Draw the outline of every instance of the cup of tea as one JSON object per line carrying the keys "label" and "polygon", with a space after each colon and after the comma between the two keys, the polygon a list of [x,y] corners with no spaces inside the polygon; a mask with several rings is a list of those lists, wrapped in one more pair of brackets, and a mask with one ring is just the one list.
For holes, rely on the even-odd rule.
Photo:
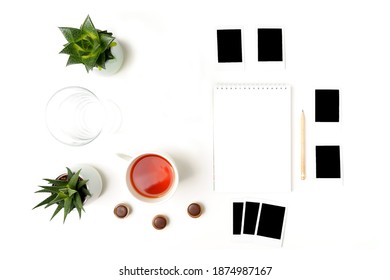
{"label": "cup of tea", "polygon": [[161,202],[169,199],[175,192],[177,188],[179,179],[178,171],[174,162],[169,156],[159,153],[143,153],[131,158],[126,174],[126,180],[128,188],[134,197],[141,201],[152,203]]}

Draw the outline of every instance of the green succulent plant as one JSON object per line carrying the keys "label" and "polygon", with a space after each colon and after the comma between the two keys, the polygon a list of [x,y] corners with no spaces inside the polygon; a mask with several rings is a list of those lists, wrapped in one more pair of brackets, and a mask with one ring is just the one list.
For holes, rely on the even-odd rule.
{"label": "green succulent plant", "polygon": [[81,218],[81,212],[84,211],[83,204],[86,198],[91,195],[87,188],[87,184],[88,180],[83,180],[80,176],[81,169],[76,172],[71,171],[68,167],[67,169],[67,173],[60,176],[56,179],[43,179],[52,185],[46,186],[39,186],[40,190],[36,191],[36,193],[49,193],[50,195],[45,199],[33,208],[34,209],[41,206],[46,205],[45,208],[53,205],[57,205],[57,206],[51,218],[51,221],[63,208],[64,214],[63,222],[65,222],[67,216],[72,210],[76,208],[79,214],[79,218]]}
{"label": "green succulent plant", "polygon": [[60,53],[69,55],[68,61],[66,66],[76,64],[83,64],[88,72],[95,67],[100,70],[105,68],[106,61],[114,58],[111,48],[117,45],[114,41],[115,38],[112,33],[106,31],[102,31],[95,28],[89,15],[79,29],[78,28],[64,27],[58,27],[68,42],[64,47]]}

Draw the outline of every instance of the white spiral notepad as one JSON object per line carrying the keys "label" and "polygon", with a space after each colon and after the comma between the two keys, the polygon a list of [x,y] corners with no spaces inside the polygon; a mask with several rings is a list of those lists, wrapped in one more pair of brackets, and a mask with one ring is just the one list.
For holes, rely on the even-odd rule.
{"label": "white spiral notepad", "polygon": [[214,190],[224,192],[253,193],[270,192],[286,192],[291,191],[291,90],[289,85],[242,84],[238,85],[224,85],[214,86],[214,105]]}

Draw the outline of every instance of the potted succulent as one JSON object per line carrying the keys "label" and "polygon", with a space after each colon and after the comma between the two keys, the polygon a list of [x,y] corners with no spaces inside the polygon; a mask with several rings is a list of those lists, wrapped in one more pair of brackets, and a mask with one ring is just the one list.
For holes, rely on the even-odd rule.
{"label": "potted succulent", "polygon": [[102,188],[102,183],[101,178],[97,170],[89,166],[80,166],[83,168],[75,172],[68,168],[66,168],[67,172],[56,177],[56,179],[43,179],[49,184],[44,186],[39,186],[40,190],[36,191],[36,193],[47,193],[50,195],[34,207],[33,209],[43,206],[46,208],[53,205],[57,206],[51,218],[51,221],[62,209],[64,214],[63,221],[64,223],[70,211],[76,209],[80,219],[82,211],[85,212],[84,207],[85,203],[90,200],[99,196]]}
{"label": "potted succulent", "polygon": [[88,72],[95,69],[103,73],[112,74],[118,71],[122,64],[123,60],[123,50],[111,32],[103,31],[96,29],[93,24],[89,15],[87,17],[80,28],[64,27],[58,27],[67,41],[60,53],[69,55],[69,56],[66,66],[77,64],[83,64]]}

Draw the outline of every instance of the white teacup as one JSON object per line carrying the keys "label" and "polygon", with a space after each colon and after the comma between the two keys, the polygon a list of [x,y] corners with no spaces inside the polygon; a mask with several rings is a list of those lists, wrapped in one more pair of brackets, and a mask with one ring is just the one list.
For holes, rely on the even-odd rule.
{"label": "white teacup", "polygon": [[169,156],[159,153],[152,152],[150,153],[143,153],[130,158],[130,162],[126,174],[126,180],[128,188],[134,197],[141,201],[146,202],[153,203],[165,201],[172,197],[178,187],[179,175],[175,163]]}

